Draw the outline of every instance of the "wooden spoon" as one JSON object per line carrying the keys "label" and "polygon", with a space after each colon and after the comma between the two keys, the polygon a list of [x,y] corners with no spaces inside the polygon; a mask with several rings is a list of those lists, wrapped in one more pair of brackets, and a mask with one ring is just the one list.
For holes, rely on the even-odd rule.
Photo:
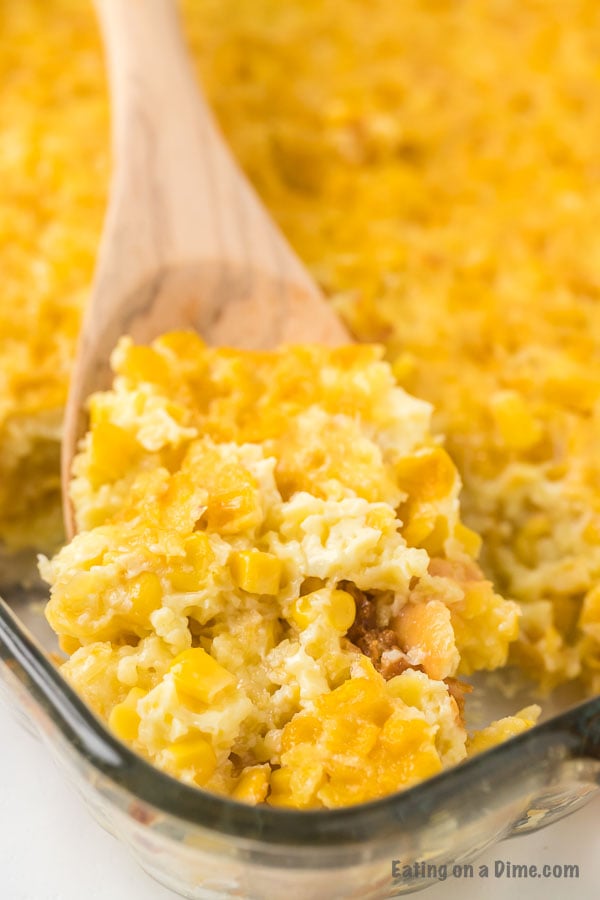
{"label": "wooden spoon", "polygon": [[89,394],[110,384],[109,355],[120,335],[126,333],[144,344],[171,328],[194,328],[211,344],[264,349],[285,342],[347,343],[350,337],[293,251],[272,221],[233,158],[198,87],[181,32],[174,0],[96,0],[106,51],[113,108],[113,146],[115,168],[91,297],[84,319],[67,402],[62,457],[63,504],[67,534],[71,538],[76,528],[68,491],[73,455],[85,425],[84,403]]}

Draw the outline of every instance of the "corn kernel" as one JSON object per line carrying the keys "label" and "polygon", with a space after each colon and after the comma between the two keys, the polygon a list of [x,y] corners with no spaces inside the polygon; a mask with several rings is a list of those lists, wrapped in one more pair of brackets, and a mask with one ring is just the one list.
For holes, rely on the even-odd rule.
{"label": "corn kernel", "polygon": [[392,697],[400,699],[408,706],[420,708],[423,702],[423,685],[417,673],[412,670],[406,670],[405,672],[390,679],[386,684],[387,693]]}
{"label": "corn kernel", "polygon": [[427,551],[429,557],[435,557],[443,555],[446,541],[449,536],[448,520],[445,515],[439,515],[435,517],[433,527],[424,539],[420,541],[419,546]]}
{"label": "corn kernel", "polygon": [[140,717],[136,710],[136,706],[139,699],[144,696],[144,692],[138,688],[133,688],[129,693],[126,699],[122,702],[113,707],[109,717],[109,726],[117,736],[119,738],[124,741],[134,741],[137,737],[140,721]]}
{"label": "corn kernel", "polygon": [[490,406],[495,425],[504,444],[509,450],[524,450],[528,449],[538,442],[542,435],[542,429],[539,422],[532,415],[523,397],[515,390],[497,391],[490,399]]}
{"label": "corn kernel", "polygon": [[420,547],[434,529],[438,518],[435,513],[428,510],[422,513],[418,512],[418,506],[416,513],[414,504],[410,501],[399,508],[399,518],[404,523],[401,532],[408,546],[415,547]]}
{"label": "corn kernel", "polygon": [[168,385],[170,380],[170,372],[166,361],[155,349],[146,346],[130,345],[123,354],[117,354],[114,358],[118,360],[118,364],[115,368],[118,373],[135,382],[148,382]]}
{"label": "corn kernel", "polygon": [[155,573],[146,571],[141,573],[128,582],[129,595],[133,606],[129,616],[137,625],[148,625],[151,613],[161,606],[163,593],[160,580]]}
{"label": "corn kernel", "polygon": [[467,741],[467,749],[470,756],[479,753],[529,729],[535,724],[541,712],[540,707],[534,704],[519,711],[513,716],[508,716],[493,722],[486,727],[474,733]]}
{"label": "corn kernel", "polygon": [[94,426],[91,433],[89,459],[89,476],[93,485],[97,487],[106,482],[113,482],[126,475],[132,466],[141,449],[133,436],[123,429],[109,422],[100,422]]}
{"label": "corn kernel", "polygon": [[202,532],[195,532],[187,537],[184,542],[186,555],[185,560],[174,563],[169,578],[174,591],[185,593],[196,591],[201,588],[206,578],[212,558],[212,552],[208,536]]}
{"label": "corn kernel", "polygon": [[392,706],[383,689],[385,683],[379,674],[376,679],[362,678],[351,678],[333,691],[318,698],[316,704],[318,709],[326,716],[350,716],[354,718],[368,720],[380,726],[391,712]]}
{"label": "corn kernel", "polygon": [[328,808],[332,808],[360,803],[369,799],[368,788],[363,777],[362,784],[350,779],[346,773],[343,778],[332,778],[320,789],[318,795],[324,806]]}
{"label": "corn kernel", "polygon": [[334,628],[342,634],[345,634],[352,625],[356,615],[356,605],[354,599],[348,592],[341,590],[332,590],[330,598],[330,602],[328,612],[328,618]]}
{"label": "corn kernel", "polygon": [[206,515],[208,527],[222,534],[235,534],[252,528],[259,524],[262,518],[262,511],[258,494],[258,488],[255,480],[251,474],[241,466],[230,466],[219,473],[220,480],[219,484],[215,484],[210,493]]}
{"label": "corn kernel", "polygon": [[281,625],[279,620],[270,619],[264,622],[262,630],[262,639],[264,643],[264,648],[265,652],[268,652],[275,647],[281,638]]}
{"label": "corn kernel", "polygon": [[165,350],[171,353],[180,360],[200,360],[206,348],[206,344],[198,334],[194,331],[182,331],[172,331],[159,336],[155,342],[155,346],[158,351]]}
{"label": "corn kernel", "polygon": [[232,552],[230,559],[230,568],[233,580],[236,585],[249,593],[273,595],[278,594],[283,568],[283,562],[272,554],[260,551],[256,549]]}
{"label": "corn kernel", "polygon": [[595,514],[586,525],[582,533],[582,537],[588,542],[592,544],[600,544],[600,516]]}
{"label": "corn kernel", "polygon": [[357,719],[350,712],[344,716],[334,717],[328,720],[325,728],[324,747],[334,758],[339,754],[350,753],[365,759],[374,748],[380,733],[379,726],[363,718]]}
{"label": "corn kernel", "polygon": [[297,598],[292,604],[290,612],[290,617],[295,624],[302,630],[308,628],[318,615],[318,611],[315,607],[314,598],[319,592],[315,592]]}
{"label": "corn kernel", "polygon": [[446,451],[438,447],[416,455],[404,458],[398,461],[395,468],[398,485],[410,497],[413,502],[432,502],[448,496],[456,483],[457,473],[454,464]]}
{"label": "corn kernel", "polygon": [[81,642],[72,636],[63,634],[59,636],[58,640],[60,649],[66,654],[70,656],[78,650],[81,646]]}
{"label": "corn kernel", "polygon": [[169,745],[166,752],[170,762],[180,771],[193,768],[195,781],[199,784],[205,783],[215,771],[217,763],[216,756],[212,746],[206,738],[196,735],[176,742]]}
{"label": "corn kernel", "polygon": [[109,720],[109,725],[112,730],[121,740],[128,741],[133,741],[137,736],[140,722],[140,718],[136,711],[122,704],[117,704],[110,713]]}
{"label": "corn kernel", "polygon": [[350,628],[355,619],[356,609],[354,598],[347,591],[324,588],[299,597],[292,604],[290,614],[292,621],[302,630],[308,628],[321,614],[325,614],[330,625],[337,631],[343,634]]}
{"label": "corn kernel", "polygon": [[481,547],[482,541],[481,537],[474,531],[459,521],[454,530],[454,536],[459,542],[467,553],[473,558],[477,558]]}
{"label": "corn kernel", "polygon": [[422,780],[437,774],[442,768],[442,762],[435,746],[434,728],[422,720],[390,720],[390,740],[382,735],[381,746],[382,750],[381,757],[383,764],[381,774],[388,791],[408,786],[416,781]]}
{"label": "corn kernel", "polygon": [[98,594],[104,586],[98,577],[90,572],[83,571],[75,573],[61,588],[61,605],[63,613],[66,613],[69,619],[77,619],[85,613],[90,611],[93,599],[97,600]]}
{"label": "corn kernel", "polygon": [[245,769],[239,779],[231,795],[236,799],[246,803],[255,804],[261,803],[265,800],[269,787],[269,767],[264,766]]}
{"label": "corn kernel", "polygon": [[235,677],[222,666],[202,648],[193,648],[180,653],[171,665],[170,670],[173,674],[175,684],[178,691],[204,703],[210,703],[219,693],[235,684]]}
{"label": "corn kernel", "polygon": [[272,772],[270,780],[270,792],[267,799],[269,804],[280,806],[296,806],[291,788],[292,769],[288,767],[283,767]]}
{"label": "corn kernel", "polygon": [[408,381],[414,374],[417,368],[417,360],[413,354],[404,352],[397,356],[392,365],[392,370],[395,377],[399,384],[406,386]]}
{"label": "corn kernel", "polygon": [[286,724],[282,732],[281,741],[281,746],[282,752],[285,752],[297,744],[304,743],[315,744],[322,730],[322,723],[318,717],[308,712],[300,712],[293,716],[291,720]]}
{"label": "corn kernel", "polygon": [[597,585],[589,591],[588,591],[584,598],[579,618],[579,626],[584,630],[590,630],[594,627],[597,632],[600,628],[600,586]]}
{"label": "corn kernel", "polygon": [[409,751],[418,750],[420,746],[431,734],[433,729],[423,718],[406,719],[402,711],[391,715],[385,723],[381,731],[381,740],[386,746],[387,751],[401,756]]}

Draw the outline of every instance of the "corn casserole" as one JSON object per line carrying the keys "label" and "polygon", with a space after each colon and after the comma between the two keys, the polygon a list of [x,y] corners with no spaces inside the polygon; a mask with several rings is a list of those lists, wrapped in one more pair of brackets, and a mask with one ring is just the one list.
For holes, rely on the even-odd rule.
{"label": "corn casserole", "polygon": [[[302,466],[272,435],[251,434],[251,422],[237,429],[233,408],[217,423],[181,424],[203,414],[174,387],[167,339],[152,350],[170,387],[144,379],[143,348],[119,347],[115,391],[94,400],[91,436],[80,457],[74,489],[82,535],[43,568],[54,585],[49,614],[71,658],[64,669],[113,728],[166,768],[256,803],[270,789],[271,802],[336,805],[358,799],[317,781],[351,704],[370,738],[356,751],[378,767],[391,732],[423,748],[421,771],[389,767],[398,787],[466,753],[457,674],[504,665],[505,654],[546,690],[568,680],[600,693],[600,318],[599,181],[595,150],[600,134],[598,47],[600,10],[594,0],[570,0],[559,7],[530,0],[406,0],[399,14],[383,1],[349,3],[342,18],[335,0],[276,4],[263,0],[184,0],[185,24],[202,80],[235,153],[273,214],[359,341],[381,344],[397,383],[434,409],[405,395],[397,420],[409,474],[381,474],[376,460],[393,450],[372,433],[358,433],[358,447],[343,425],[331,425],[343,446],[365,450],[355,473],[328,469],[313,441],[334,413],[318,399],[304,434]],[[4,299],[0,313],[0,540],[10,548],[30,544],[50,550],[59,545],[58,446],[66,385],[106,200],[108,172],[108,114],[93,10],[75,0],[4,0],[2,199]],[[389,619],[365,605],[364,592],[394,589],[356,583],[356,567],[341,577],[295,574],[304,625],[288,609],[292,561],[278,553],[250,517],[246,531],[221,533],[218,507],[202,538],[173,521],[157,560],[140,560],[141,546],[118,543],[128,515],[152,529],[141,495],[155,497],[196,458],[204,465],[233,466],[245,486],[238,501],[269,517],[292,513],[290,529],[278,518],[272,532],[288,545],[300,520],[327,520],[326,504],[360,503],[348,519],[365,523],[373,504],[411,564],[420,583],[441,585],[423,623],[409,613],[420,604],[414,596]],[[230,598],[262,654],[244,695],[226,679],[236,651],[206,652],[206,624],[162,599],[188,596],[172,582],[168,559],[186,560],[179,577],[196,576],[213,553],[222,580],[214,603]],[[296,641],[321,672],[316,718],[279,685],[282,707],[260,705],[273,673],[284,679],[289,659],[265,663],[282,643]],[[184,744],[206,701],[194,687],[204,670],[219,688],[212,699],[225,718],[189,747]],[[440,669],[418,644],[419,634],[436,634],[436,610],[453,636],[456,653]],[[532,722],[533,710],[470,738],[473,751]],[[296,773],[306,764],[307,741],[323,755],[303,780],[266,771],[283,753]],[[452,616],[452,603],[475,592],[486,611],[464,628]],[[418,496],[424,458],[448,491],[426,501]],[[244,371],[244,360],[198,348],[198,365]],[[234,760],[223,756],[240,722],[253,721],[255,745],[235,745]],[[375,349],[342,364],[385,373],[383,393],[393,390]],[[179,691],[187,700],[159,731],[157,710]],[[317,662],[306,647],[326,624],[331,646]],[[388,652],[406,654],[408,668],[386,679]],[[91,583],[88,567],[99,580],[118,573],[112,599]],[[475,564],[477,533],[482,536],[481,567],[507,601],[494,592]],[[186,515],[206,504],[174,491],[173,506],[190,504]],[[509,624],[494,650],[493,611]],[[94,596],[89,621],[78,622],[77,605]],[[134,395],[153,397],[141,423]],[[420,432],[406,426],[409,408],[422,417]],[[173,428],[152,447],[152,427]],[[129,553],[138,569],[124,588]],[[456,508],[460,479],[465,528]],[[390,629],[398,646],[381,646]],[[287,438],[299,453],[300,434]],[[279,356],[260,365],[284,366]],[[206,761],[199,774],[189,759]],[[289,367],[306,362],[291,354]]]}
{"label": "corn casserole", "polygon": [[[472,559],[479,538],[459,521],[459,478],[452,461],[430,432],[430,406],[398,388],[380,347],[359,344],[335,349],[301,346],[266,352],[206,348],[194,333],[174,332],[144,348],[123,337],[113,356],[114,388],[90,398],[90,430],[74,463],[72,492],[79,534],[50,561],[42,560],[41,572],[52,587],[46,615],[71,658],[62,667],[70,681],[121,738],[174,775],[242,800],[305,808],[338,806],[368,800],[406,787],[467,755],[467,734],[462,715],[464,685],[455,676],[502,666],[518,630],[518,606],[496,594]],[[474,749],[526,728],[539,712],[532,706],[471,738]]]}

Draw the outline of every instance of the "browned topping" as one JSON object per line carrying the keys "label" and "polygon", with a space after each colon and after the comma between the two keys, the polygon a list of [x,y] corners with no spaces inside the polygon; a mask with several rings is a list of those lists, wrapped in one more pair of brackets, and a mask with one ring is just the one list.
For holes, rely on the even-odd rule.
{"label": "browned topping", "polygon": [[387,681],[409,668],[415,668],[422,670],[420,666],[411,665],[405,653],[400,649],[396,632],[390,628],[381,628],[377,623],[377,613],[375,601],[350,582],[345,582],[340,586],[354,597],[356,605],[356,617],[347,635],[349,640],[363,653],[370,658],[376,668]]}
{"label": "browned topping", "polygon": [[464,717],[465,695],[472,692],[473,689],[471,685],[454,677],[450,677],[443,680],[446,685],[447,685],[449,693],[453,698],[457,704],[460,721],[464,726]]}
{"label": "browned topping", "polygon": [[[391,628],[378,627],[376,602],[350,582],[344,582],[339,585],[354,597],[356,605],[356,618],[346,637],[363,653],[369,657],[377,671],[387,680],[409,669],[424,671],[422,666],[411,664],[399,645],[397,633]],[[456,578],[459,570],[463,580],[481,580],[481,574],[477,566],[473,567],[440,559],[431,561],[430,570],[431,574],[444,574],[447,578],[452,572],[452,577]],[[460,722],[464,725],[464,711],[465,695],[472,691],[472,686],[451,676],[443,680],[456,703]],[[444,566],[434,567],[439,570],[431,573],[431,568],[434,563],[448,564],[448,568]]]}

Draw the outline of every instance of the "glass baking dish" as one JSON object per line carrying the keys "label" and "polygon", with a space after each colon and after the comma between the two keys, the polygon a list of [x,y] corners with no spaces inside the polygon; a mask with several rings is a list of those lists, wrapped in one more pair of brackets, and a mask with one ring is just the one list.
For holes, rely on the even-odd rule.
{"label": "glass baking dish", "polygon": [[161,883],[188,898],[244,897],[295,900],[392,897],[425,887],[436,878],[411,881],[401,875],[404,866],[416,863],[453,865],[468,863],[495,840],[547,826],[585,803],[600,788],[600,697],[563,711],[536,727],[403,793],[351,808],[302,812],[264,806],[252,807],[184,785],[151,766],[114,738],[65,681],[49,655],[56,647],[43,617],[44,593],[38,588],[5,590],[10,605],[0,599],[0,693],[6,695],[25,724],[41,735],[69,779],[73,781],[101,825],[127,844],[143,868]]}

